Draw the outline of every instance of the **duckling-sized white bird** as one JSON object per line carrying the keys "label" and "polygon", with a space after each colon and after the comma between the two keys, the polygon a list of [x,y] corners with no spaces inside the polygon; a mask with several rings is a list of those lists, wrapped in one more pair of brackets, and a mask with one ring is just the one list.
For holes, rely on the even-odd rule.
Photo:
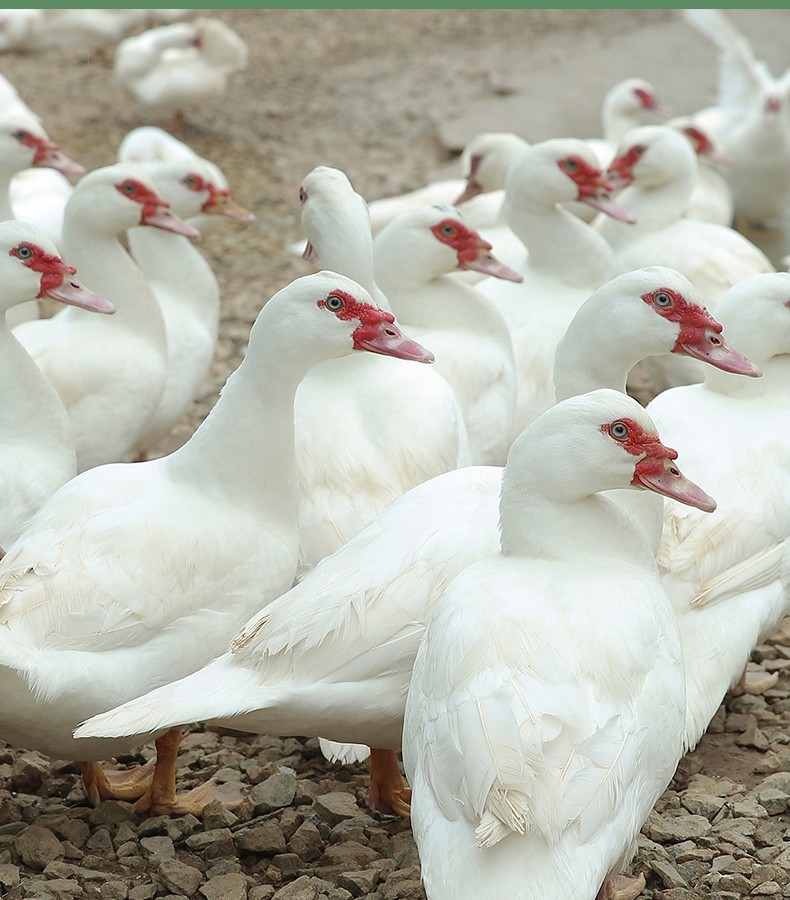
{"label": "duckling-sized white bird", "polygon": [[556,347],[576,311],[592,292],[618,273],[620,267],[614,252],[606,240],[590,226],[561,205],[576,199],[610,215],[630,219],[625,210],[608,198],[609,185],[596,163],[592,152],[583,141],[574,139],[552,139],[527,147],[509,170],[507,178],[505,213],[509,225],[528,250],[528,255],[513,266],[523,277],[522,283],[511,283],[489,277],[475,286],[494,302],[510,328],[517,368],[518,392],[511,440],[517,436],[527,423],[554,403],[551,375]]}
{"label": "duckling-sized white bird", "polygon": [[[157,409],[140,433],[137,444],[138,453],[145,454],[167,435],[182,418],[194,401],[208,373],[214,356],[220,320],[220,286],[212,268],[187,236],[136,226],[127,235],[129,249],[155,295],[164,318],[167,353],[167,368],[163,390]],[[187,159],[183,161],[145,165],[158,193],[181,219],[190,220],[197,216],[224,217],[243,222],[252,222],[255,217],[231,198],[228,190],[215,183],[215,168],[199,158]]]}
{"label": "duckling-sized white bird", "polygon": [[114,313],[112,304],[83,286],[75,277],[76,270],[63,262],[51,241],[31,224],[13,221],[0,222],[0,355],[0,382],[3,398],[0,415],[0,547],[7,548],[14,542],[27,521],[56,490],[76,475],[76,456],[68,417],[55,390],[13,335],[6,321],[6,312],[16,304],[45,297],[98,313]]}
{"label": "duckling-sized white bird", "polygon": [[[403,742],[404,766],[412,787],[411,818],[428,900],[570,897],[591,900],[631,861],[641,825],[669,782],[682,755],[685,698],[682,650],[675,617],[657,571],[655,558],[637,522],[602,493],[615,488],[645,488],[709,512],[716,503],[678,470],[675,451],[664,446],[649,416],[636,401],[616,391],[601,390],[564,400],[535,420],[512,445],[502,477],[500,508],[501,552],[465,568],[439,598],[417,655],[406,705]],[[607,896],[634,897],[634,892],[613,888]],[[632,887],[645,886],[641,875]]]}
{"label": "duckling-sized white bird", "polygon": [[165,324],[156,298],[139,267],[117,239],[134,225],[149,225],[195,237],[199,232],[172,213],[143,169],[125,164],[93,170],[76,185],[64,212],[64,242],[67,255],[87,281],[114,304],[117,314],[108,320],[71,307],[49,318],[23,322],[13,332],[58,392],[72,425],[79,472],[100,464],[134,459],[141,433],[159,405],[166,374]]}
{"label": "duckling-sized white bird", "polygon": [[[345,359],[332,360],[311,370],[298,389],[296,403],[296,448],[301,490],[300,521],[303,561],[311,566],[340,547],[375,517],[383,508],[412,487],[434,476],[472,462],[461,403],[450,384],[432,368],[410,366],[399,360],[377,360],[358,355]],[[309,258],[324,268],[342,272],[367,288],[380,307],[390,309],[390,303],[374,281],[372,238],[366,204],[341,170],[319,165],[303,179],[300,189],[303,229],[308,239]]]}
{"label": "duckling-sized white bird", "polygon": [[[213,410],[187,443],[172,454],[149,462],[103,466],[81,474],[58,491],[31,521],[0,564],[0,734],[4,740],[63,759],[94,760],[109,758],[135,742],[74,741],[72,731],[82,719],[191,672],[223,651],[239,626],[264,602],[283,593],[293,582],[298,560],[298,488],[294,456],[293,407],[296,388],[308,369],[317,362],[363,350],[427,363],[431,354],[401,333],[390,314],[374,306],[368,293],[353,281],[328,271],[295,280],[266,303],[253,326],[245,359],[226,384]],[[180,734],[163,735],[157,745],[160,758],[151,784],[151,773],[119,775],[114,786],[96,762],[82,763],[83,784],[90,799],[139,797],[150,787],[139,809],[198,811],[211,795],[203,791],[181,804],[174,796],[175,753]]]}
{"label": "duckling-sized white bird", "polygon": [[[268,734],[325,736],[333,740],[372,745],[370,804],[378,810],[408,815],[408,791],[401,776],[395,752],[400,748],[404,706],[415,655],[435,602],[446,586],[465,566],[499,552],[498,507],[502,468],[477,466],[446,473],[414,488],[395,501],[345,545],[306,574],[295,587],[254,616],[236,636],[229,651],[193,675],[93,719],[78,731],[85,736],[152,735],[162,728],[203,720],[217,720],[237,729]],[[643,353],[696,353],[715,365],[753,374],[755,369],[721,340],[718,324],[705,313],[692,286],[682,276],[662,268],[623,274],[590,296],[591,313],[570,326],[555,376],[559,390],[570,396],[599,386],[624,391],[627,374]],[[671,294],[672,310],[664,307],[663,293]]]}
{"label": "duckling-sized white bird", "polygon": [[452,276],[453,272],[473,270],[507,280],[520,281],[522,276],[493,258],[491,245],[469,226],[459,210],[445,206],[426,206],[403,213],[391,221],[374,239],[374,275],[398,319],[418,340],[430,347],[436,358],[436,369],[450,383],[461,405],[469,439],[472,464],[501,465],[506,460],[516,400],[517,385],[513,347],[509,328],[494,304],[473,287]]}
{"label": "duckling-sized white bird", "polygon": [[185,112],[191,107],[200,106],[218,101],[226,91],[230,77],[246,67],[248,54],[246,42],[221,20],[202,16],[190,22],[179,22],[152,29],[121,41],[116,48],[114,69],[117,80],[142,103],[163,114],[170,113],[173,117],[171,130],[183,128]]}
{"label": "duckling-sized white bird", "polygon": [[724,174],[732,190],[735,212],[742,224],[769,227],[778,226],[790,207],[790,67],[779,79],[773,76],[764,61],[758,59],[749,41],[721,9],[689,9],[681,11],[684,19],[719,48],[718,94],[716,104],[694,114],[694,120],[711,135],[733,161]]}
{"label": "duckling-sized white bird", "polygon": [[756,692],[772,687],[777,677],[743,671],[753,648],[772,632],[788,610],[790,577],[790,449],[784,437],[790,426],[790,273],[759,274],[732,286],[715,310],[730,337],[764,372],[760,379],[742,379],[706,368],[705,383],[674,388],[657,396],[647,409],[666,436],[684,447],[684,466],[692,477],[704,478],[720,505],[711,517],[695,515],[668,500],[664,514],[665,524],[658,557],[661,574],[678,616],[685,651],[688,701],[687,747],[696,746],[728,689]]}

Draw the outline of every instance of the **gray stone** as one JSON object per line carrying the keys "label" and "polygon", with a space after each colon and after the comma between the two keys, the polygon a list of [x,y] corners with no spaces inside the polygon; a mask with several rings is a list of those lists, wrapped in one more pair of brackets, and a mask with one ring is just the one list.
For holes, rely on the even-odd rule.
{"label": "gray stone", "polygon": [[183,863],[176,859],[163,859],[159,865],[159,875],[164,886],[175,893],[183,894],[189,897],[196,892],[203,878],[202,873],[197,869]]}
{"label": "gray stone", "polygon": [[16,850],[24,864],[37,871],[42,871],[47,864],[63,856],[63,846],[51,830],[35,825],[30,825],[15,838],[14,845]]}
{"label": "gray stone", "polygon": [[770,815],[777,815],[785,812],[787,808],[790,797],[788,794],[775,788],[766,788],[757,792],[757,799],[761,806],[763,806]]}
{"label": "gray stone", "polygon": [[114,851],[112,839],[108,828],[102,827],[93,832],[85,844],[86,848],[97,851],[101,856],[110,858]]}
{"label": "gray stone", "polygon": [[305,821],[294,833],[289,841],[288,848],[306,862],[312,861],[320,857],[324,848],[324,843],[316,826],[311,821]]}
{"label": "gray stone", "polygon": [[251,888],[248,894],[248,900],[272,900],[275,894],[275,888],[271,885],[258,885]]}
{"label": "gray stone", "polygon": [[756,886],[751,892],[751,896],[769,896],[781,894],[781,887],[777,882],[767,881]]}
{"label": "gray stone", "polygon": [[229,829],[223,828],[193,834],[186,838],[185,843],[188,848],[197,852],[201,852],[214,845],[220,842],[228,840],[232,841],[231,833]]}
{"label": "gray stone", "polygon": [[247,900],[247,885],[244,876],[240,874],[228,874],[212,878],[200,887],[200,893],[208,900]]}
{"label": "gray stone", "polygon": [[687,815],[683,816],[672,816],[658,817],[652,822],[647,830],[648,835],[652,840],[666,843],[693,840],[707,834],[711,829],[711,824],[705,816],[695,815]]}
{"label": "gray stone", "polygon": [[650,863],[650,867],[660,879],[663,885],[667,888],[684,888],[688,887],[687,883],[675,867],[669,863],[664,861],[657,860]]}
{"label": "gray stone", "polygon": [[331,792],[317,797],[313,803],[313,809],[316,814],[334,826],[342,821],[359,815],[360,809],[353,795],[343,792]]}
{"label": "gray stone", "polygon": [[335,880],[338,886],[345,889],[354,897],[364,897],[370,894],[379,883],[379,873],[371,869],[360,870],[362,871],[340,873]]}
{"label": "gray stone", "polygon": [[260,825],[240,831],[236,834],[235,840],[238,851],[242,853],[252,853],[266,855],[272,855],[286,852],[286,842],[278,825],[274,820]]}
{"label": "gray stone", "polygon": [[39,790],[49,774],[51,764],[49,759],[36,751],[27,751],[13,761],[9,782],[9,786],[12,790],[22,793],[32,794]]}
{"label": "gray stone", "polygon": [[16,886],[20,881],[20,871],[17,865],[5,864],[0,866],[0,887],[9,888]]}
{"label": "gray stone", "polygon": [[264,781],[254,786],[250,795],[255,803],[255,815],[260,815],[270,811],[290,806],[293,802],[296,794],[297,784],[297,779],[293,769],[282,767],[280,769]]}
{"label": "gray stone", "polygon": [[152,883],[139,885],[130,889],[128,900],[151,900],[157,895],[157,885]]}
{"label": "gray stone", "polygon": [[708,793],[687,791],[681,798],[682,805],[690,812],[695,815],[700,815],[710,820],[716,815],[725,803],[723,798]]}
{"label": "gray stone", "polygon": [[132,812],[129,805],[115,800],[106,800],[101,802],[91,811],[90,818],[91,825],[96,826],[118,824],[122,822],[133,823],[139,822],[139,817]]}
{"label": "gray stone", "polygon": [[174,858],[175,852],[173,841],[168,836],[152,836],[140,839],[140,846],[142,854],[148,859],[159,860]]}
{"label": "gray stone", "polygon": [[70,818],[72,819],[65,819],[57,823],[53,823],[52,829],[58,837],[69,842],[75,847],[80,848],[84,846],[90,835],[90,830],[87,823],[79,819]]}
{"label": "gray stone", "polygon": [[102,900],[127,900],[128,894],[128,888],[125,883],[118,881],[107,881],[100,888]]}
{"label": "gray stone", "polygon": [[242,868],[240,864],[234,860],[229,860],[220,860],[215,864],[205,871],[205,877],[207,880],[220,875],[231,874],[238,874],[242,873]]}
{"label": "gray stone", "polygon": [[204,830],[210,830],[229,827],[238,821],[238,817],[219,800],[214,800],[202,809]]}
{"label": "gray stone", "polygon": [[310,878],[305,875],[284,886],[274,894],[273,900],[316,900],[319,892],[315,884],[312,883]]}
{"label": "gray stone", "polygon": [[330,845],[319,860],[320,865],[335,866],[340,866],[345,870],[355,870],[365,868],[380,857],[376,851],[355,841],[347,841],[341,844]]}

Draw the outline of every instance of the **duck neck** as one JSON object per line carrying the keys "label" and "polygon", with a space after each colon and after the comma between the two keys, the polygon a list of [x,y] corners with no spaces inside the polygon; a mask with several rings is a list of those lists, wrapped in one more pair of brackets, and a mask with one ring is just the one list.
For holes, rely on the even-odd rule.
{"label": "duck neck", "polygon": [[11,204],[10,193],[10,188],[12,176],[6,173],[0,172],[0,221],[12,220],[15,218]]}
{"label": "duck neck", "polygon": [[576,494],[567,490],[560,499],[555,495],[563,491],[547,493],[547,486],[556,486],[557,473],[542,460],[536,460],[534,467],[517,479],[508,477],[507,467],[503,476],[500,504],[500,528],[502,554],[510,556],[532,557],[560,561],[620,562],[655,571],[655,559],[643,532],[632,517],[617,505],[600,494]]}
{"label": "duck neck", "polygon": [[219,284],[213,270],[195,246],[184,236],[149,227],[135,227],[128,232],[129,247],[134,259],[148,280],[165,315],[170,311],[182,311],[195,318],[212,323],[215,329],[218,324],[220,297]]}
{"label": "duck neck", "polygon": [[621,246],[647,233],[661,230],[670,226],[683,217],[688,205],[696,180],[696,168],[685,168],[674,172],[673,177],[658,185],[644,187],[633,185],[626,187],[617,197],[618,204],[624,207],[637,221],[632,224],[612,220],[605,223],[604,231],[607,237],[615,247]]}
{"label": "duck neck", "polygon": [[534,209],[517,208],[506,200],[506,216],[512,230],[528,249],[528,262],[529,266],[549,273],[553,277],[571,286],[600,285],[618,273],[618,268],[613,251],[605,239],[588,225],[559,205]]}
{"label": "duck neck", "polygon": [[172,475],[201,485],[201,490],[267,521],[276,521],[283,529],[296,530],[298,491],[294,444],[294,401],[297,388],[310,366],[301,355],[287,351],[291,343],[274,321],[269,322],[265,307],[254,326],[246,356],[236,371],[229,377],[213,409],[186,444],[165,459]]}
{"label": "duck neck", "polygon": [[[62,453],[68,452],[71,429],[68,418],[57,393],[36,364],[10,331],[4,312],[0,318],[0,382],[3,386],[3,401],[0,405],[0,431],[8,441],[23,440],[39,449],[52,448]],[[76,474],[76,455],[73,467]]]}
{"label": "duck neck", "polygon": [[[163,316],[160,308],[143,272],[119,241],[117,235],[96,227],[92,221],[97,211],[93,208],[83,210],[82,205],[70,203],[65,209],[63,230],[64,258],[72,265],[76,266],[80,280],[113,303],[117,312],[100,323],[113,330],[121,328],[150,340],[155,340],[164,347],[165,337]],[[89,317],[96,326],[96,314],[75,308],[69,308],[70,317]]]}

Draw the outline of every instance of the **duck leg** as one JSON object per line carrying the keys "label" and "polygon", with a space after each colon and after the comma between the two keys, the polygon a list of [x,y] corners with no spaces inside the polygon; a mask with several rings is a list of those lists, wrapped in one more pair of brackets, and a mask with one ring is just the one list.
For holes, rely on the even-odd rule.
{"label": "duck leg", "polygon": [[127,771],[107,771],[97,762],[80,762],[81,780],[83,790],[90,803],[95,806],[103,800],[112,799],[132,802],[144,795],[150,788],[154,773],[153,759],[144,765],[137,766]]}
{"label": "duck leg", "polygon": [[152,779],[148,790],[140,798],[133,808],[133,812],[160,815],[174,814],[179,815],[192,814],[198,817],[202,816],[203,807],[214,800],[218,799],[229,808],[240,803],[239,798],[232,798],[222,793],[217,784],[211,780],[183,795],[176,795],[176,759],[182,736],[181,728],[172,728],[155,741],[157,755]]}
{"label": "duck leg", "polygon": [[410,816],[410,804],[411,790],[407,787],[400,770],[397,756],[393,750],[371,748],[371,766],[369,804],[373,810],[386,814],[393,814],[405,817]]}
{"label": "duck leg", "polygon": [[635,900],[646,886],[646,882],[643,873],[636,877],[617,875],[606,879],[597,895],[596,900]]}
{"label": "duck leg", "polygon": [[730,691],[730,695],[736,697],[745,694],[761,694],[773,688],[777,684],[779,676],[779,672],[768,673],[762,670],[758,671],[751,671],[744,667],[743,673],[737,684]]}

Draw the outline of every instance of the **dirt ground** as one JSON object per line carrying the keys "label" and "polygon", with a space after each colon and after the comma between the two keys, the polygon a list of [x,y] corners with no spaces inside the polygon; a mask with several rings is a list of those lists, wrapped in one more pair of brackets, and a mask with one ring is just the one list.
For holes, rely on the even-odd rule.
{"label": "dirt ground", "polygon": [[[482,130],[511,130],[534,142],[554,136],[597,136],[600,132],[600,104],[605,91],[622,77],[647,77],[674,113],[690,112],[714,101],[717,53],[672,10],[208,10],[242,34],[249,46],[249,68],[234,78],[223,103],[188,111],[188,126],[178,137],[225,170],[235,198],[258,216],[250,227],[228,222],[201,245],[222,286],[223,319],[215,363],[192,413],[157,450],[163,453],[185,441],[214,402],[219,389],[241,358],[250,324],[266,299],[290,280],[311,270],[309,264],[286,252],[286,247],[300,237],[298,191],[301,178],[319,163],[343,168],[359,192],[370,200],[420,186],[433,178],[458,173],[458,151],[470,137]],[[155,120],[113,77],[111,51],[102,58],[77,47],[32,54],[8,53],[0,56],[0,70],[39,115],[64,152],[90,169],[113,163],[120,141],[130,129]],[[757,750],[732,744],[732,734],[718,733],[703,740],[687,770],[756,784],[753,765]],[[789,12],[785,10],[734,10],[731,14],[775,72],[786,69]],[[765,248],[777,263],[785,243],[773,236]]]}

